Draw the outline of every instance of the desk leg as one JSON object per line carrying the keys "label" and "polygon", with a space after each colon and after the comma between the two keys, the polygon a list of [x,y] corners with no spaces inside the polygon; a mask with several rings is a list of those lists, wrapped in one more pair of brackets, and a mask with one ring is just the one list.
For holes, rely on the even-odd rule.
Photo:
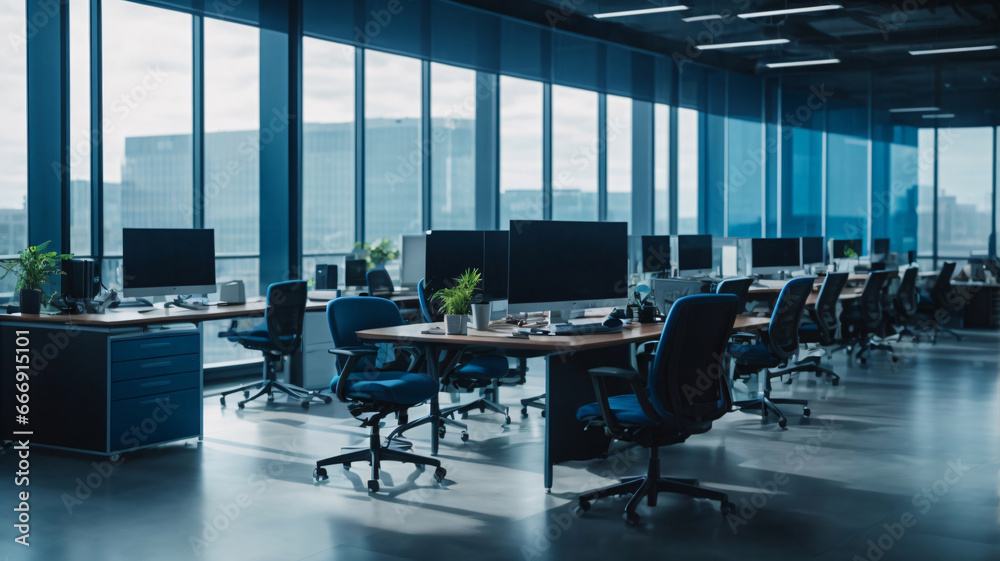
{"label": "desk leg", "polygon": [[[554,464],[572,460],[583,460],[606,456],[611,439],[601,430],[584,430],[585,424],[576,419],[577,408],[597,400],[587,369],[607,366],[631,368],[630,345],[612,347],[547,356],[546,389],[546,414],[544,462],[544,486],[547,493],[552,489]],[[627,383],[619,381],[620,385],[608,383],[612,394],[631,393]]]}

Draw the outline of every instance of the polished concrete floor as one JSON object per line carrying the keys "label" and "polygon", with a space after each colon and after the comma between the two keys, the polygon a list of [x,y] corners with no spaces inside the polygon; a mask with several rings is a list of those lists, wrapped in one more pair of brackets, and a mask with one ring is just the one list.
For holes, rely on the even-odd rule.
{"label": "polished concrete floor", "polygon": [[[303,410],[295,405],[220,407],[217,397],[205,398],[204,439],[127,453],[116,467],[98,458],[34,448],[31,453],[30,548],[13,544],[16,458],[9,449],[0,456],[0,525],[4,527],[1,560],[326,560],[383,561],[405,559],[645,559],[1000,560],[1000,337],[994,332],[969,332],[960,343],[944,335],[938,342],[901,348],[902,362],[893,364],[879,354],[865,367],[848,367],[842,352],[829,361],[844,378],[839,386],[805,375],[774,393],[810,399],[812,419],[802,419],[800,407],[785,406],[788,430],[741,412],[727,415],[708,433],[662,451],[663,473],[700,478],[702,484],[724,490],[738,506],[737,514],[725,519],[714,502],[662,495],[657,507],[640,506],[641,524],[627,527],[620,516],[626,500],[605,498],[580,518],[573,511],[575,495],[645,469],[644,451],[627,448],[605,460],[557,465],[552,494],[543,492],[541,470],[544,420],[535,409],[523,420],[516,411],[517,398],[541,392],[544,363],[532,361],[528,385],[502,389],[502,401],[512,405],[513,424],[505,428],[499,415],[477,414],[469,417],[471,440],[462,444],[453,431],[443,440],[440,458],[449,472],[443,486],[410,465],[386,464],[382,493],[366,492],[367,466],[357,465],[349,472],[334,468],[329,481],[318,485],[311,478],[315,461],[363,440],[366,433],[340,403]],[[428,454],[429,428],[410,433],[416,453]]]}

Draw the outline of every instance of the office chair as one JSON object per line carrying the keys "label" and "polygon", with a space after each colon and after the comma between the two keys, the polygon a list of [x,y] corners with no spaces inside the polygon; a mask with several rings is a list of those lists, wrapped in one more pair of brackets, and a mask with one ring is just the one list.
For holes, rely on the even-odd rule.
{"label": "office chair", "polygon": [[775,404],[794,404],[803,406],[803,416],[809,417],[810,413],[807,400],[795,399],[770,399],[771,379],[789,373],[780,367],[787,367],[789,359],[797,353],[799,345],[798,329],[806,302],[812,290],[814,277],[798,277],[788,282],[780,292],[767,329],[758,339],[751,334],[739,333],[733,336],[733,340],[749,342],[757,339],[756,343],[728,345],[728,353],[735,363],[734,378],[748,378],[756,372],[758,379],[758,396],[752,399],[739,401],[734,404],[742,411],[749,412],[758,408],[763,419],[767,418],[769,410],[777,415],[779,427],[786,428],[787,421]]}
{"label": "office chair", "polygon": [[[441,416],[454,418],[455,413],[461,414],[464,419],[470,410],[478,409],[482,412],[489,410],[504,415],[506,425],[511,423],[508,408],[498,403],[499,380],[509,374],[509,363],[505,356],[484,353],[493,351],[488,349],[478,352],[473,347],[462,354],[456,367],[445,374],[441,381],[443,386],[470,392],[479,389],[484,389],[484,396],[469,403],[441,409]],[[418,296],[422,317],[426,323],[440,321],[440,317],[433,312],[433,305],[431,288],[423,278],[418,284]],[[446,432],[441,424],[439,431],[441,437]],[[462,441],[467,440],[467,433],[463,432]]]}
{"label": "office chair", "polygon": [[844,312],[842,321],[847,325],[851,338],[857,346],[855,358],[860,364],[865,364],[872,351],[881,350],[888,352],[892,362],[898,362],[898,358],[895,354],[892,346],[880,340],[875,342],[874,337],[884,337],[886,324],[883,306],[883,293],[888,276],[888,271],[874,271],[869,273],[861,295],[857,300],[857,304]]}
{"label": "office chair", "polygon": [[750,286],[753,282],[753,277],[741,277],[739,278],[732,278],[724,280],[716,286],[715,293],[720,294],[734,294],[738,296],[739,300],[739,309],[740,313],[744,312]]}
{"label": "office chair", "polygon": [[[799,327],[798,332],[800,342],[806,344],[807,349],[810,344],[816,344],[821,347],[834,345],[837,341],[837,332],[840,326],[836,308],[839,297],[848,280],[849,273],[843,272],[827,274],[821,287],[815,305],[805,309],[809,317],[803,320]],[[832,381],[832,385],[839,385],[840,377],[831,369],[821,366],[822,355],[809,355],[789,366],[786,372],[814,372],[817,377],[825,374]]]}
{"label": "office chair", "polygon": [[918,313],[922,316],[923,324],[929,325],[929,329],[932,333],[932,343],[936,343],[938,334],[944,332],[954,336],[959,342],[962,336],[945,325],[937,318],[945,318],[946,321],[960,312],[965,304],[954,297],[951,282],[956,266],[956,262],[945,262],[933,284],[928,298],[921,297],[918,306]]}
{"label": "office chair", "polygon": [[394,287],[389,274],[385,269],[379,268],[375,268],[366,273],[367,286],[369,295],[378,297],[387,298],[391,297],[394,291]]}
{"label": "office chair", "polygon": [[[403,319],[396,304],[391,301],[374,297],[344,297],[330,301],[327,307],[327,316],[335,348],[328,351],[336,355],[341,370],[331,381],[331,389],[341,402],[349,402],[349,413],[371,429],[368,448],[343,454],[318,461],[313,476],[318,481],[329,479],[325,466],[343,464],[344,469],[350,469],[352,462],[367,461],[371,466],[371,478],[367,483],[368,490],[373,493],[379,490],[379,474],[381,461],[409,462],[419,466],[431,465],[436,468],[434,478],[440,483],[447,473],[438,460],[420,456],[390,447],[390,442],[382,443],[379,432],[381,421],[385,416],[395,413],[404,419],[407,409],[433,398],[439,389],[437,383],[426,374],[414,371],[418,355],[413,349],[395,346],[395,358],[382,368],[376,367],[377,346],[362,343],[355,333],[360,330],[403,325]],[[403,353],[409,353],[409,361]]]}
{"label": "office chair", "polygon": [[898,327],[899,331],[893,336],[898,341],[904,336],[910,336],[914,342],[919,341],[919,337],[911,328],[915,316],[917,312],[919,299],[916,284],[919,271],[919,267],[908,267],[904,272],[898,288],[892,302],[892,312],[890,322],[894,327]]}
{"label": "office chair", "polygon": [[[239,344],[248,349],[262,351],[264,356],[264,377],[262,381],[227,390],[221,393],[220,402],[224,407],[227,395],[242,391],[245,399],[238,402],[238,408],[243,409],[246,403],[266,394],[268,402],[273,402],[275,389],[301,401],[301,406],[306,409],[314,398],[328,404],[333,400],[328,396],[321,396],[318,391],[312,391],[277,380],[277,373],[281,368],[284,357],[296,352],[301,344],[303,323],[306,303],[307,285],[306,281],[288,281],[272,284],[268,287],[264,323],[252,331],[235,331],[237,322],[232,322],[230,330],[219,333],[219,337]],[[250,398],[251,389],[260,390]]]}
{"label": "office chair", "polygon": [[[720,501],[723,515],[733,512],[735,506],[725,493],[700,487],[697,480],[661,477],[658,447],[681,443],[692,435],[707,433],[712,427],[712,422],[731,410],[732,402],[722,371],[722,359],[739,306],[738,297],[730,294],[703,294],[683,297],[677,300],[670,309],[654,355],[645,352],[638,357],[639,372],[618,368],[596,368],[589,371],[598,401],[579,408],[576,415],[579,420],[588,423],[587,427],[601,426],[612,438],[635,443],[649,449],[650,457],[646,476],[624,478],[621,483],[583,494],[578,498],[580,511],[589,511],[591,502],[604,497],[631,493],[623,517],[629,524],[636,524],[639,518],[635,511],[645,497],[648,506],[656,506],[658,493],[674,493]],[[610,396],[607,386],[607,379],[630,383],[632,393]]]}

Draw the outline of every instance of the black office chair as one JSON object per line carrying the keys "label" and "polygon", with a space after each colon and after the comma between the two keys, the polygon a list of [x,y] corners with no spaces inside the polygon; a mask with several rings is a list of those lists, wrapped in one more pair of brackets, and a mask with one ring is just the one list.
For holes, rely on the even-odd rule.
{"label": "black office chair", "polygon": [[397,305],[389,300],[373,297],[344,297],[329,301],[327,315],[335,348],[330,350],[337,358],[341,371],[331,380],[331,389],[340,401],[351,403],[348,407],[351,414],[371,429],[368,448],[343,454],[318,461],[313,476],[318,481],[329,479],[325,466],[342,464],[346,470],[355,462],[367,461],[371,466],[371,478],[367,484],[368,490],[376,493],[379,489],[379,474],[381,461],[395,461],[412,463],[419,466],[429,465],[437,467],[433,476],[440,483],[447,473],[438,460],[415,455],[390,446],[391,442],[381,443],[379,432],[381,421],[388,414],[396,414],[403,418],[407,409],[433,398],[439,387],[429,375],[415,371],[419,354],[413,349],[395,346],[391,361],[379,369],[376,359],[380,349],[375,345],[363,344],[355,333],[360,330],[398,326],[404,324]]}
{"label": "black office chair", "polygon": [[[576,418],[588,423],[588,428],[600,426],[613,438],[638,444],[649,449],[649,462],[646,476],[624,478],[621,483],[586,493],[579,497],[579,509],[589,511],[591,501],[621,494],[632,494],[622,517],[632,525],[638,522],[637,507],[645,497],[648,506],[656,506],[658,493],[674,493],[720,501],[723,516],[736,509],[725,493],[700,487],[697,480],[661,477],[658,447],[681,443],[692,435],[707,433],[712,427],[712,422],[731,410],[732,402],[722,371],[722,359],[739,306],[738,297],[730,294],[705,294],[681,297],[671,307],[653,356],[639,356],[639,372],[617,368],[598,368],[589,370],[598,401],[581,407]],[[611,396],[605,382],[609,379],[629,382],[633,393]]]}
{"label": "black office chair", "polygon": [[[843,272],[827,274],[825,278],[814,306],[807,306],[806,311],[809,317],[803,319],[798,331],[800,343],[804,343],[808,350],[809,344],[815,344],[821,347],[827,347],[837,343],[837,332],[840,326],[836,308],[841,293],[848,280],[849,273]],[[821,365],[822,356],[814,355],[809,355],[797,361],[786,369],[787,372],[814,372],[817,377],[825,374],[835,386],[839,384],[840,378],[834,371]]]}
{"label": "black office chair", "polygon": [[886,335],[885,327],[886,323],[883,307],[883,294],[888,276],[888,271],[874,271],[869,273],[861,295],[858,299],[856,304],[844,312],[842,319],[843,323],[847,326],[849,334],[857,349],[857,353],[851,353],[859,363],[865,364],[872,351],[879,350],[888,352],[892,362],[898,362],[898,358],[895,354],[892,346],[882,341],[875,341],[873,337],[882,337]]}
{"label": "black office chair", "polygon": [[[221,393],[220,404],[225,405],[227,395],[243,391],[245,399],[238,402],[238,408],[243,409],[246,403],[266,394],[268,402],[273,402],[275,389],[301,401],[302,408],[307,408],[313,399],[328,403],[333,400],[328,396],[321,396],[318,391],[310,391],[294,385],[278,381],[277,376],[285,357],[297,351],[301,343],[307,291],[307,283],[303,281],[288,281],[273,284],[268,287],[264,323],[252,331],[235,331],[236,324],[235,320],[228,331],[221,332],[218,336],[240,344],[248,349],[262,351],[264,356],[264,377],[262,381],[227,390]],[[251,389],[260,390],[250,398]]]}
{"label": "black office chair", "polygon": [[954,297],[951,282],[956,266],[956,262],[944,262],[942,267],[931,288],[929,297],[920,299],[918,306],[918,312],[922,319],[922,324],[929,325],[929,329],[932,333],[932,343],[936,343],[938,334],[942,332],[950,334],[960,341],[962,336],[945,325],[940,319],[948,320],[961,312],[964,306],[960,299]]}
{"label": "black office chair", "polygon": [[372,296],[387,298],[391,297],[394,291],[394,287],[389,274],[385,269],[380,268],[376,268],[368,271],[366,275],[368,294]]}
{"label": "black office chair", "polygon": [[[736,334],[732,339],[746,342],[728,345],[728,354],[735,362],[734,378],[747,378],[756,373],[758,377],[758,387],[757,398],[735,402],[741,411],[752,412],[757,409],[766,420],[769,410],[777,415],[779,427],[786,428],[787,420],[775,404],[794,404],[803,406],[803,416],[809,417],[810,413],[807,400],[795,399],[770,399],[771,378],[787,374],[779,367],[786,367],[789,359],[796,354],[799,346],[798,329],[806,302],[812,290],[814,277],[799,277],[788,282],[780,292],[767,329],[759,338],[749,334]],[[755,339],[756,343],[746,344]]]}
{"label": "black office chair", "polygon": [[904,272],[898,288],[892,302],[891,324],[900,330],[894,336],[897,340],[901,340],[903,336],[910,336],[915,342],[919,340],[919,336],[911,329],[914,318],[917,312],[919,299],[916,284],[919,271],[918,267],[908,267]]}
{"label": "black office chair", "polygon": [[[480,389],[484,390],[484,396],[466,404],[441,409],[441,416],[454,418],[456,413],[465,418],[469,411],[479,409],[481,413],[489,410],[504,415],[506,425],[511,423],[508,408],[499,404],[499,380],[509,374],[509,365],[507,357],[495,354],[492,349],[484,349],[468,348],[459,359],[458,365],[441,379],[442,386],[470,392]],[[423,279],[418,284],[418,299],[420,304],[422,317],[426,323],[441,321],[440,316],[432,311],[437,308],[432,300],[435,292]],[[439,430],[441,437],[446,432],[441,424]],[[467,440],[467,434],[463,432],[462,441]]]}
{"label": "black office chair", "polygon": [[720,294],[733,294],[739,296],[739,309],[740,313],[744,313],[750,286],[753,282],[753,277],[741,277],[737,278],[732,278],[724,280],[716,286],[715,293]]}

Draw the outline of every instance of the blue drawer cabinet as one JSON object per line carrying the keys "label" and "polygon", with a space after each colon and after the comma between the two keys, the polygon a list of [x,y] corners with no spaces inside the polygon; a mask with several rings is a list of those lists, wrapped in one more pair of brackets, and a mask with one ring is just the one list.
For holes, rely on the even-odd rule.
{"label": "blue drawer cabinet", "polygon": [[200,353],[200,333],[182,335],[166,336],[155,336],[112,341],[111,346],[112,361],[128,361],[160,357],[169,357],[186,354]]}
{"label": "blue drawer cabinet", "polygon": [[111,404],[110,427],[110,447],[114,450],[124,451],[159,442],[164,442],[199,435],[202,401],[200,389],[196,388],[115,401]]}
{"label": "blue drawer cabinet", "polygon": [[[198,370],[200,366],[200,356],[197,351],[193,354],[188,354],[173,356],[163,356],[118,362],[112,362],[111,369],[111,381],[116,382],[172,374],[180,372]],[[114,349],[111,356],[114,357]]]}
{"label": "blue drawer cabinet", "polygon": [[112,402],[125,399],[147,396],[187,389],[199,389],[201,373],[197,371],[172,374],[117,382],[112,382],[111,389],[111,398]]}

